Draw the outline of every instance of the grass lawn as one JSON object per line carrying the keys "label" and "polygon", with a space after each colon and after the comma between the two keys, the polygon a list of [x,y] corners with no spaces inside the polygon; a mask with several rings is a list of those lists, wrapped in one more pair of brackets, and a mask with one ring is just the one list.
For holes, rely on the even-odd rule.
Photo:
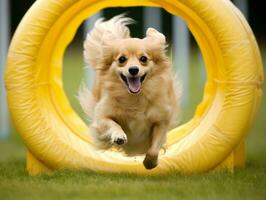
{"label": "grass lawn", "polygon": [[[216,173],[211,173],[191,176],[176,174],[167,175],[158,177],[144,177],[125,174],[100,174],[88,171],[58,171],[52,176],[45,175],[34,177],[28,176],[25,170],[25,148],[17,135],[12,128],[10,140],[0,140],[0,199],[103,199],[202,199],[206,200],[211,199],[235,199],[266,199],[266,158],[265,154],[266,144],[266,101],[263,100],[258,114],[247,139],[247,165],[245,169],[237,170],[233,173],[226,172]],[[81,52],[72,51],[68,51],[66,55],[64,69],[64,77],[65,89],[68,96],[73,107],[81,114],[81,111],[74,96],[80,83],[82,72],[82,58]],[[201,98],[202,88],[203,84],[199,80],[197,62],[195,61],[191,67],[192,80],[190,85],[191,97],[184,114],[184,121],[190,118],[197,104]],[[70,73],[72,78],[69,78]]]}

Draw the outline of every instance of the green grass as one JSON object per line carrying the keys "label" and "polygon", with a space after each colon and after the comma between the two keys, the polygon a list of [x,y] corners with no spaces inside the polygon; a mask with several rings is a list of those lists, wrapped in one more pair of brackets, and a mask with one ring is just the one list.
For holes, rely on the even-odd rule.
{"label": "green grass", "polygon": [[[45,175],[34,177],[30,177],[25,170],[25,148],[14,130],[12,130],[11,138],[6,141],[0,141],[0,199],[194,199],[202,199],[206,200],[227,199],[266,199],[266,158],[265,154],[266,146],[266,101],[264,99],[247,139],[247,165],[245,169],[237,170],[233,173],[225,172],[187,176],[187,175],[174,174],[156,177],[144,177],[125,174],[100,174],[88,171],[58,171],[52,176]],[[66,92],[72,105],[81,116],[81,110],[75,98],[76,92],[80,84],[82,75],[82,57],[81,52],[73,51],[69,50],[66,55],[64,69],[64,80]],[[193,112],[201,97],[203,85],[199,83],[198,69],[196,60],[194,56],[191,68],[192,79],[190,89],[192,94],[186,110],[184,112],[184,119],[187,120],[192,116]]]}
{"label": "green grass", "polygon": [[24,170],[24,162],[20,160],[1,163],[0,170],[1,175],[0,178],[1,199],[175,199],[179,198],[184,199],[203,199],[207,200],[220,199],[262,199],[265,195],[265,182],[266,178],[265,167],[250,166],[246,169],[237,171],[233,174],[229,173],[221,173],[201,175],[185,176],[177,174],[173,174],[169,176],[153,177],[144,177],[122,174],[98,174],[91,172],[84,172],[62,171],[55,173],[53,177],[44,175],[35,177],[29,177]]}

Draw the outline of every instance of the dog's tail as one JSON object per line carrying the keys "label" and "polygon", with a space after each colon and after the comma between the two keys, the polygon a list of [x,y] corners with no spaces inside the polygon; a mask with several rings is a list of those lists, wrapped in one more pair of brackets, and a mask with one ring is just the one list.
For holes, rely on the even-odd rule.
{"label": "dog's tail", "polygon": [[93,119],[94,114],[94,110],[96,102],[96,100],[94,96],[90,90],[84,85],[86,84],[82,84],[79,89],[77,98],[78,98],[80,104],[82,109],[87,116],[88,116],[89,120]]}
{"label": "dog's tail", "polygon": [[93,28],[87,35],[86,39],[84,43],[84,54],[85,62],[95,69],[99,65],[98,61],[102,60],[102,50],[106,41],[112,41],[116,39],[130,38],[130,32],[127,26],[128,25],[133,23],[135,21],[132,19],[127,17],[123,14],[114,17],[107,21],[106,21],[102,18],[96,21],[96,22]]}

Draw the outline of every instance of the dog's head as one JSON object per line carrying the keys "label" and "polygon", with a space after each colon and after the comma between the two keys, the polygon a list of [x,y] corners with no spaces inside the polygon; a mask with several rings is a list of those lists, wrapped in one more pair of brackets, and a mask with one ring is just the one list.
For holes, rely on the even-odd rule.
{"label": "dog's head", "polygon": [[141,92],[142,85],[152,77],[157,74],[161,71],[166,67],[168,67],[168,59],[165,54],[166,44],[165,36],[163,34],[152,28],[149,28],[146,33],[146,37],[142,39],[134,38],[116,39],[108,38],[108,34],[106,35],[104,40],[103,61],[100,70],[107,72],[109,75],[118,80],[119,79],[120,83],[127,89],[129,93],[133,94],[137,94]]}

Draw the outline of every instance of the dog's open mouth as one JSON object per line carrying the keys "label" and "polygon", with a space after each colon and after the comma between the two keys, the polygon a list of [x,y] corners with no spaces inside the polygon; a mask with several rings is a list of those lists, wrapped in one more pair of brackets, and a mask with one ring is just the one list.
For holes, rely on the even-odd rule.
{"label": "dog's open mouth", "polygon": [[122,74],[120,75],[122,80],[124,81],[128,88],[129,92],[134,93],[132,94],[136,94],[140,92],[142,82],[143,82],[146,76],[146,74],[142,75],[144,76],[133,77],[129,77],[125,76]]}

